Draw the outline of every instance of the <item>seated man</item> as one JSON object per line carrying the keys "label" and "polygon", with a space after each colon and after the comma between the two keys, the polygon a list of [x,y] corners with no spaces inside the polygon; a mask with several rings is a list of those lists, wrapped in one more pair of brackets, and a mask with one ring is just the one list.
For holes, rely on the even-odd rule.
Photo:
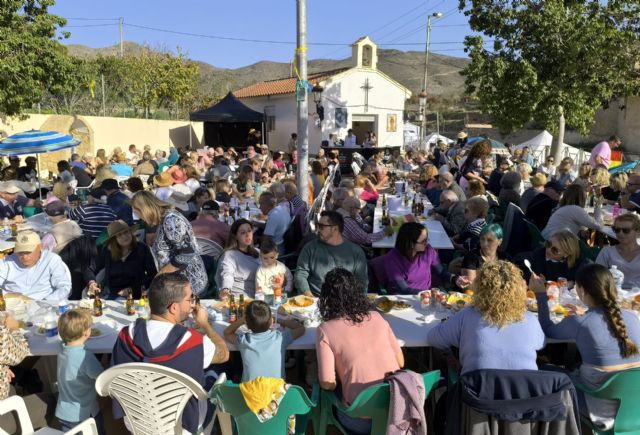
{"label": "seated man", "polygon": [[361,208],[360,200],[354,197],[347,197],[342,203],[342,207],[337,210],[343,217],[344,221],[344,227],[343,236],[348,240],[358,245],[370,247],[372,243],[380,240],[387,236],[393,234],[392,226],[388,226],[375,233],[367,232],[363,226],[362,219],[358,220]]}
{"label": "seated man", "polygon": [[265,227],[263,234],[266,236],[271,236],[276,244],[280,255],[284,255],[284,235],[291,222],[291,218],[289,212],[287,202],[276,204],[276,199],[274,194],[268,191],[264,191],[259,198],[259,206],[262,213],[267,216]]}
{"label": "seated man", "polygon": [[99,187],[105,191],[107,196],[107,204],[116,214],[118,218],[124,221],[129,225],[133,224],[132,210],[129,204],[130,198],[120,190],[120,187],[116,179],[105,179]]}
{"label": "seated man", "polygon": [[11,182],[2,182],[0,185],[0,219],[8,218],[9,219],[13,219],[17,216],[22,217],[24,207],[31,205],[34,201],[18,194],[22,192],[21,189]]}
{"label": "seated man", "polygon": [[16,238],[16,243],[13,254],[0,261],[0,277],[2,277],[2,287],[6,292],[19,293],[36,300],[59,300],[66,299],[70,294],[72,285],[69,269],[58,255],[50,251],[42,250],[40,237],[32,230],[20,231]]}
{"label": "seated man", "polygon": [[96,239],[104,232],[109,224],[118,218],[112,208],[106,204],[107,200],[107,196],[104,190],[99,188],[91,190],[88,197],[88,203],[84,205],[74,208],[69,211],[69,217],[78,223],[84,234]]}
{"label": "seated man", "polygon": [[465,211],[465,205],[463,201],[460,201],[456,193],[451,190],[444,190],[440,195],[440,206],[430,210],[428,214],[442,223],[444,229],[450,237],[454,236],[460,233],[466,224]]}
{"label": "seated man", "polygon": [[368,277],[367,262],[364,252],[360,247],[349,241],[344,239],[342,235],[344,227],[342,215],[334,211],[322,211],[317,227],[317,239],[309,242],[303,247],[298,260],[294,281],[296,290],[302,294],[319,296],[322,284],[327,273],[337,267],[343,268],[353,273],[365,292],[368,287]]}
{"label": "seated man", "polygon": [[[225,340],[217,334],[209,323],[207,310],[199,304],[194,304],[194,295],[188,280],[184,274],[180,271],[157,275],[152,282],[149,291],[149,306],[151,313],[150,320],[139,319],[120,331],[112,353],[111,366],[133,362],[143,362],[154,363],[175,369],[190,376],[204,387],[205,381],[205,369],[211,364],[218,364],[228,361],[229,353]],[[182,421],[183,429],[195,434],[204,419],[204,409],[199,409],[198,402],[192,398],[184,410]],[[206,335],[181,325],[192,313],[198,327],[202,329]],[[122,418],[122,412],[114,401],[114,418]]]}
{"label": "seated man", "polygon": [[206,201],[202,206],[201,210],[198,216],[191,224],[196,237],[207,239],[215,242],[223,246],[225,246],[230,230],[229,225],[219,219],[219,204],[215,201]]}

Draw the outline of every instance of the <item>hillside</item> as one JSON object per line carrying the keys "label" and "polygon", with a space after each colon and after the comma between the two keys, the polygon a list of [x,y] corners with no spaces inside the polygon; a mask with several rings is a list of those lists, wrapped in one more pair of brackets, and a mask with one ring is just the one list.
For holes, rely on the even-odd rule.
{"label": "hillside", "polygon": [[[285,63],[261,61],[251,65],[235,69],[219,68],[204,62],[197,62],[200,67],[199,86],[214,93],[222,94],[261,81],[290,76],[290,65]],[[410,51],[406,52],[392,49],[378,49],[378,68],[391,77],[404,85],[416,94],[421,91],[424,69],[424,52]],[[429,61],[429,83],[428,90],[430,95],[457,98],[463,94],[464,80],[458,73],[469,61],[465,59],[431,53]],[[119,45],[97,49],[81,45],[67,45],[69,52],[78,57],[92,58],[101,55],[116,55],[119,51]],[[309,72],[326,71],[348,66],[351,59],[336,60],[328,59],[309,60]],[[132,55],[148,48],[135,43],[125,42],[125,52]]]}

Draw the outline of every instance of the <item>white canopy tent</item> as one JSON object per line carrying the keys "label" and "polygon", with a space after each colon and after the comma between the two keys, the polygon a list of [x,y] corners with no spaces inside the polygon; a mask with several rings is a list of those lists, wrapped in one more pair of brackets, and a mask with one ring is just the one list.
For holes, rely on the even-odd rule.
{"label": "white canopy tent", "polygon": [[404,139],[404,147],[410,146],[414,146],[418,143],[419,139],[420,132],[420,126],[416,125],[409,122],[405,122],[403,127]]}
{"label": "white canopy tent", "polygon": [[[550,150],[553,143],[553,136],[547,131],[545,130],[530,139],[517,145],[515,149],[521,149],[528,146],[536,160],[537,164],[541,164],[550,153]],[[579,149],[563,142],[561,154],[562,158],[566,157],[570,157],[574,160],[574,164],[579,165],[584,161],[589,159],[590,153]]]}
{"label": "white canopy tent", "polygon": [[449,145],[450,145],[456,142],[455,141],[444,136],[434,132],[429,135],[425,138],[425,142],[429,148],[431,145],[435,145],[438,141],[443,141]]}

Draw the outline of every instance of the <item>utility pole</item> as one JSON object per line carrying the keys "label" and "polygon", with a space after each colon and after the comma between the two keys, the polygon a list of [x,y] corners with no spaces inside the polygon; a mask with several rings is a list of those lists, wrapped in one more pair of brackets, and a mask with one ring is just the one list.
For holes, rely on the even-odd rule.
{"label": "utility pole", "polygon": [[120,57],[123,58],[124,56],[124,48],[123,29],[123,17],[120,17],[119,19],[119,23],[120,43]]}
{"label": "utility pole", "polygon": [[298,80],[302,86],[297,86],[296,94],[297,102],[297,132],[298,160],[297,185],[299,194],[303,201],[308,202],[308,145],[308,104],[306,82],[307,84],[307,0],[297,0],[297,46],[296,50],[298,73]]}
{"label": "utility pole", "polygon": [[106,116],[106,112],[105,91],[105,85],[104,76],[105,75],[101,74],[101,80],[102,100],[102,115],[105,116]]}
{"label": "utility pole", "polygon": [[[429,48],[430,44],[431,22],[432,17],[435,18],[441,18],[444,14],[441,12],[437,12],[430,14],[427,18],[427,31],[426,36],[425,55],[424,74],[423,81],[423,85],[422,89],[428,96],[427,87],[428,70]],[[425,99],[424,112],[422,118],[422,122],[420,136],[420,145],[424,140],[426,131],[427,117],[427,110],[426,101]]]}

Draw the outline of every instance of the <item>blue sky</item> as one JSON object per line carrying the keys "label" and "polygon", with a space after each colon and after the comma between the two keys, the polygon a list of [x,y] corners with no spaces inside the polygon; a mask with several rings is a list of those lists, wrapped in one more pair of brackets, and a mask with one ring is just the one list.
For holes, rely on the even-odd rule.
{"label": "blue sky", "polygon": [[[172,33],[135,27],[140,26],[185,33],[260,41],[295,42],[296,28],[296,0],[182,0],[177,2],[164,0],[111,0],[107,1],[87,0],[59,0],[50,11],[68,19],[68,29],[73,35],[63,43],[81,44],[96,48],[116,44],[119,40],[118,17],[124,17],[124,40],[175,50],[179,46],[191,59],[204,61],[219,67],[236,68],[252,64],[261,60],[288,62],[294,56],[295,44],[236,41]],[[444,18],[432,21],[431,52],[464,57],[463,38],[471,33],[466,17],[457,10],[458,0],[385,0],[308,0],[308,25],[309,59],[323,58],[340,59],[350,56],[350,44],[361,36],[368,35],[383,48],[393,48],[405,51],[424,51],[426,29],[426,16],[434,12],[444,12]],[[313,43],[332,44],[338,45],[313,45]]]}

